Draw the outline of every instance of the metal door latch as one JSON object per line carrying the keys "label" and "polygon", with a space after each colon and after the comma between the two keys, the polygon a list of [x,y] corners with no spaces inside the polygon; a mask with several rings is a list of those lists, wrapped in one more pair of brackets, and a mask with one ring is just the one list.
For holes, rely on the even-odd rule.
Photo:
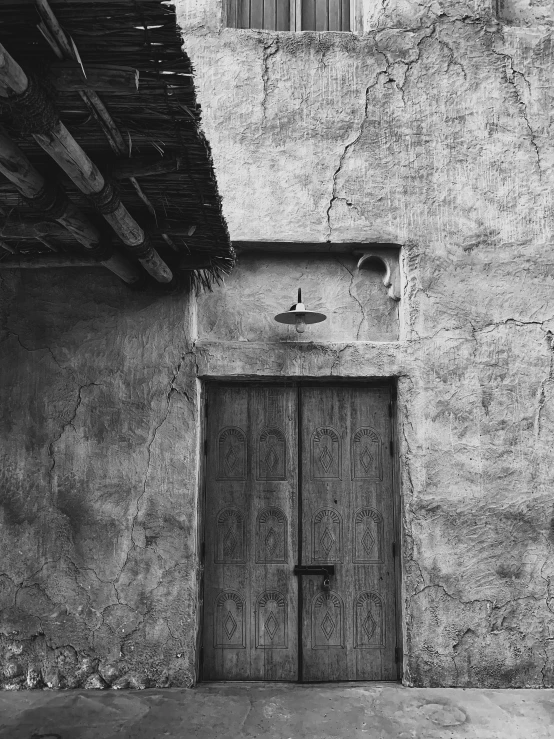
{"label": "metal door latch", "polygon": [[323,575],[322,589],[327,591],[330,590],[330,577],[335,575],[335,565],[329,565],[323,566],[319,565],[296,565],[293,570],[293,574],[297,576],[310,575]]}

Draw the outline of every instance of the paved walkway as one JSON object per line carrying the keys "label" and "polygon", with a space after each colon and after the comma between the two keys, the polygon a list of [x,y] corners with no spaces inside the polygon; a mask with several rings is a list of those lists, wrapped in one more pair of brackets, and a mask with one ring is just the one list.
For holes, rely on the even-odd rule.
{"label": "paved walkway", "polygon": [[192,690],[177,689],[133,691],[0,692],[0,739],[336,739],[497,739],[554,739],[554,690],[409,689],[393,683],[364,683],[335,685],[235,684],[204,684]]}

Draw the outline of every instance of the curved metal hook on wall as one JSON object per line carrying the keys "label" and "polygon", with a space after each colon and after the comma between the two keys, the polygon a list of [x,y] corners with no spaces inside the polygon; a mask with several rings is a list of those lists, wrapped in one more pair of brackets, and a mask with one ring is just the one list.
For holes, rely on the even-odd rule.
{"label": "curved metal hook on wall", "polygon": [[377,247],[373,248],[369,247],[362,250],[356,250],[354,253],[360,257],[357,264],[357,269],[362,269],[369,261],[377,259],[385,266],[385,274],[383,277],[383,283],[388,289],[388,296],[394,300],[399,301],[401,296],[399,256],[399,248],[383,248]]}

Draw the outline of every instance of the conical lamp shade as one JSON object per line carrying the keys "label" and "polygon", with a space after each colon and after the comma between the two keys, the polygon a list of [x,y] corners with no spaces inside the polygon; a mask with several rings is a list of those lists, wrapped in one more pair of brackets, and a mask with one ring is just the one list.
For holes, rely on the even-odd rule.
{"label": "conical lamp shade", "polygon": [[274,320],[280,323],[292,325],[297,324],[300,319],[306,324],[315,324],[326,320],[327,316],[322,313],[307,310],[301,299],[301,288],[298,291],[298,302],[295,304],[287,311],[276,315]]}

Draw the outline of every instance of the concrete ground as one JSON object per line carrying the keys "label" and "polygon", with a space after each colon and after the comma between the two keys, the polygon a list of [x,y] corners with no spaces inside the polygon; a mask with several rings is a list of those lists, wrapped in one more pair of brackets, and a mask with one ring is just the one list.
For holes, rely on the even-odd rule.
{"label": "concrete ground", "polygon": [[409,689],[394,683],[364,683],[307,685],[239,683],[203,684],[192,690],[180,689],[130,691],[0,692],[0,739],[329,739],[333,738],[356,739],[538,739],[554,737],[554,690]]}

